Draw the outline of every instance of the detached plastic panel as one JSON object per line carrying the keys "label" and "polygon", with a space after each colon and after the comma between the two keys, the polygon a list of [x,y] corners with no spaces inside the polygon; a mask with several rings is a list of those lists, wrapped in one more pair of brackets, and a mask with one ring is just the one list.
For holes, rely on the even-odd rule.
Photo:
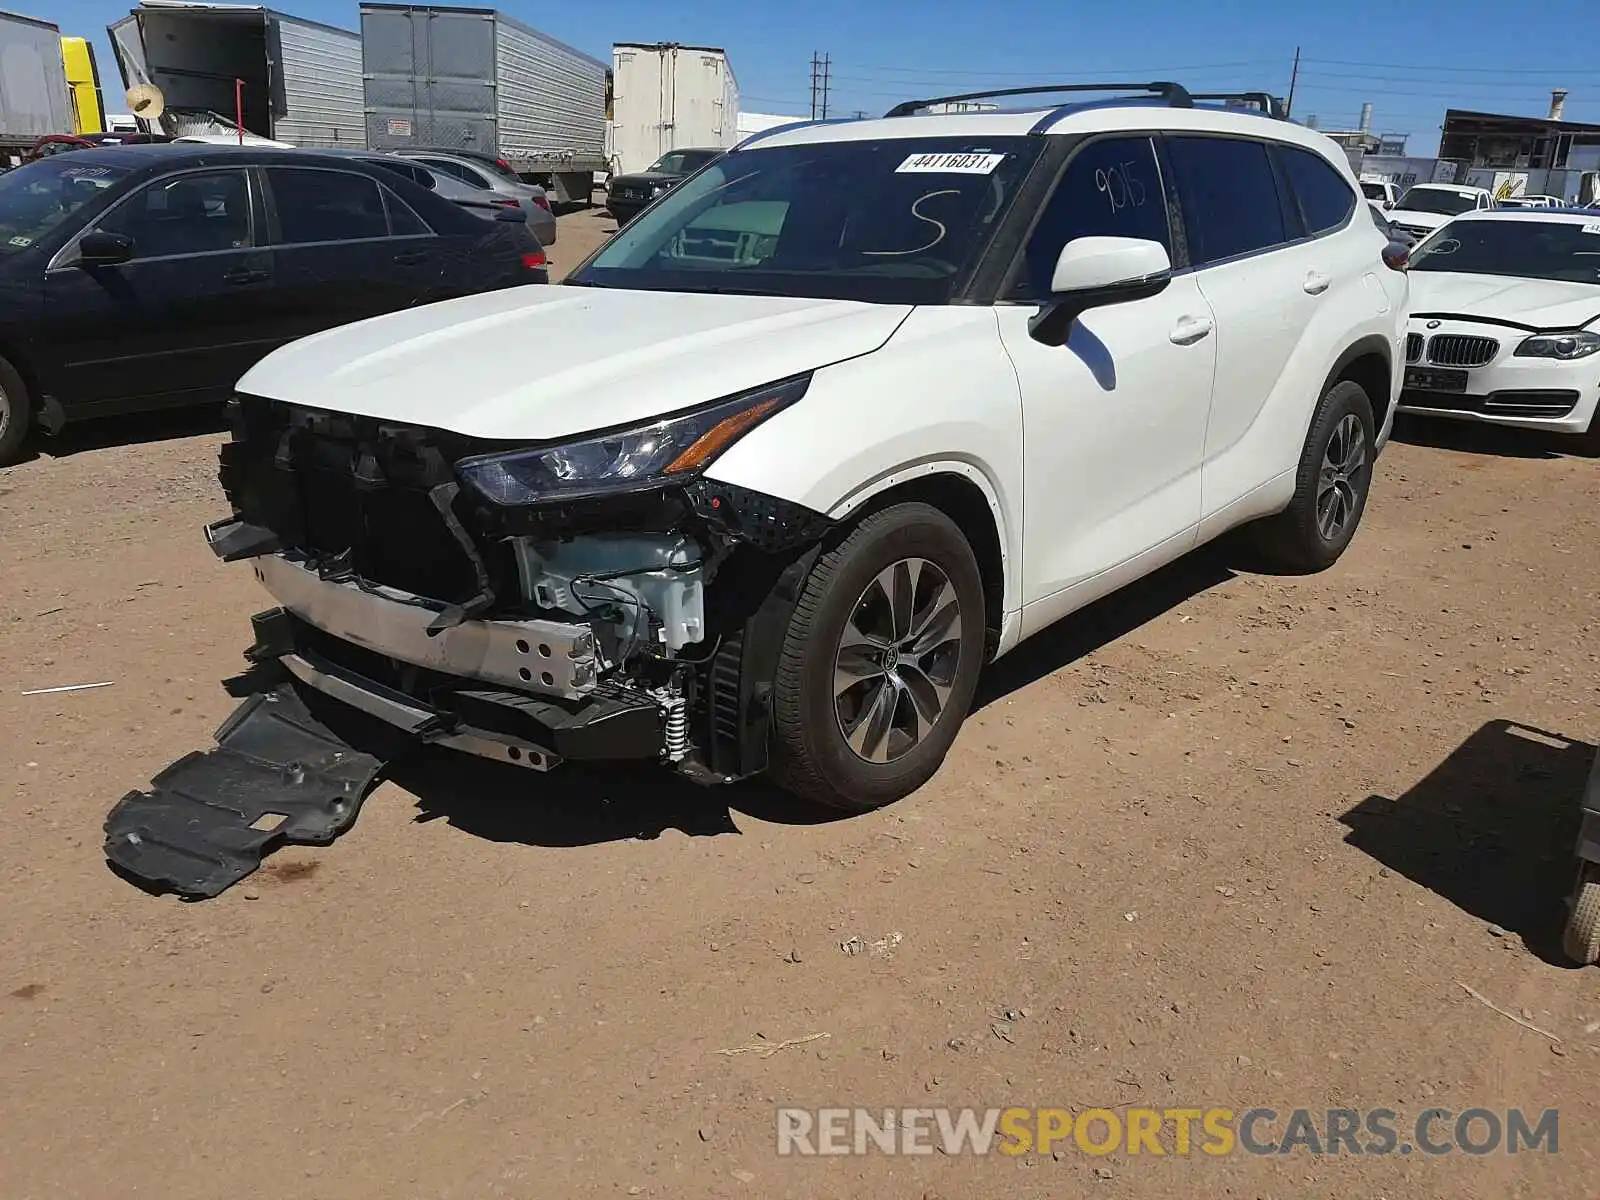
{"label": "detached plastic panel", "polygon": [[185,755],[155,777],[150,790],[129,792],[110,812],[105,823],[105,856],[114,869],[153,890],[174,892],[189,899],[212,898],[257,870],[265,856],[285,844],[328,845],[354,824],[366,795],[386,765],[379,759],[354,749],[314,718],[293,690],[288,686],[251,697],[217,730],[217,749]]}

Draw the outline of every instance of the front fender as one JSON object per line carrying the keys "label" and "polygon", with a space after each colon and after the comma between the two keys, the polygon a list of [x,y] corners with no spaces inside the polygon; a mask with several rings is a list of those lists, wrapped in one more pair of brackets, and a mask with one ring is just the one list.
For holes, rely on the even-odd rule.
{"label": "front fender", "polygon": [[1019,608],[1022,523],[1022,408],[1014,371],[1000,343],[995,313],[989,308],[952,306],[916,309],[883,347],[869,354],[818,370],[803,400],[755,428],[709,467],[708,478],[757,490],[842,519],[891,489],[944,473],[961,478],[983,493],[994,519],[1004,562],[1005,613]]}

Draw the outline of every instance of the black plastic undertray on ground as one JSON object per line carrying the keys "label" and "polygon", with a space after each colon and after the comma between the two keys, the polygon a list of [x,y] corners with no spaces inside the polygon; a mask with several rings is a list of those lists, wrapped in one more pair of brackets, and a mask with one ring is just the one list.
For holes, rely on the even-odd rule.
{"label": "black plastic undertray on ground", "polygon": [[217,749],[185,755],[154,778],[150,790],[129,792],[110,812],[105,823],[105,854],[114,870],[152,890],[173,892],[190,899],[212,898],[258,869],[264,857],[284,844],[328,845],[354,824],[365,797],[385,765],[382,760],[355,749],[316,719],[289,685],[249,697],[216,733]]}

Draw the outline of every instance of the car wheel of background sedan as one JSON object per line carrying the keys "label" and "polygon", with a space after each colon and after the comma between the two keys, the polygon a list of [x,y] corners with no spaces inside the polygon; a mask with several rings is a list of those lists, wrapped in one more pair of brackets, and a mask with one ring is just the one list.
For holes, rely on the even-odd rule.
{"label": "car wheel of background sedan", "polygon": [[781,786],[812,801],[851,811],[868,811],[904,797],[925,783],[939,768],[969,709],[982,662],[985,643],[984,593],[976,557],[958,527],[941,511],[921,503],[903,503],[869,515],[839,545],[824,553],[810,572],[787,631],[773,690],[773,772]]}
{"label": "car wheel of background sedan", "polygon": [[0,467],[15,460],[27,436],[31,422],[31,404],[27,391],[19,374],[6,360],[0,358]]}
{"label": "car wheel of background sedan", "polygon": [[1371,404],[1363,387],[1346,379],[1333,385],[1321,400],[1312,421],[1297,470],[1295,494],[1286,510],[1259,523],[1254,529],[1256,544],[1274,568],[1296,573],[1313,573],[1333,565],[1348,547],[1364,512],[1373,470],[1375,431]]}

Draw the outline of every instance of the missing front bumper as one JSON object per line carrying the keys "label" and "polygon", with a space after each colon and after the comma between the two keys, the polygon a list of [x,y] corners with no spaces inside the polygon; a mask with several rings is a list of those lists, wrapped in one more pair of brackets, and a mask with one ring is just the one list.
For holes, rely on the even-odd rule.
{"label": "missing front bumper", "polygon": [[[430,630],[440,612],[417,596],[392,588],[340,577],[324,577],[308,565],[277,552],[251,555],[255,576],[280,605],[322,632],[385,656],[443,674],[570,699],[580,699],[594,692],[599,682],[599,662],[593,630],[586,624],[545,620],[465,620],[443,630]],[[220,555],[235,542],[250,543],[249,526],[237,521],[207,528],[208,539]]]}

